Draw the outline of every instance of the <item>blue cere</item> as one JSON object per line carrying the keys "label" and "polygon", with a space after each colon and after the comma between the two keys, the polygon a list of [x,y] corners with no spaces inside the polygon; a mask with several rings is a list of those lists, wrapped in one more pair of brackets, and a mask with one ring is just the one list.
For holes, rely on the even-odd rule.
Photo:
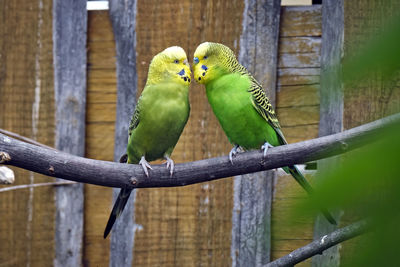
{"label": "blue cere", "polygon": [[200,58],[196,57],[194,59],[194,64],[195,64],[199,63],[199,59]]}

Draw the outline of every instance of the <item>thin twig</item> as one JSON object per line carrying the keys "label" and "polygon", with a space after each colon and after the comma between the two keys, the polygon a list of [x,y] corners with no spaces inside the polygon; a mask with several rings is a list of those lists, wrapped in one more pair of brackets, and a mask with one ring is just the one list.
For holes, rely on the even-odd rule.
{"label": "thin twig", "polygon": [[233,166],[226,156],[179,164],[176,164],[174,174],[171,178],[169,171],[164,165],[154,165],[149,178],[144,175],[142,167],[136,164],[126,164],[96,160],[75,156],[70,154],[25,143],[7,136],[0,134],[0,150],[8,153],[12,159],[5,163],[46,175],[79,182],[112,187],[131,188],[172,187],[204,182],[232,176],[272,169],[312,161],[347,152],[379,139],[377,136],[382,129],[400,121],[400,113],[340,133],[293,144],[270,148],[266,157],[263,157],[263,153],[259,150],[240,153],[233,159]]}
{"label": "thin twig", "polygon": [[16,139],[19,140],[38,146],[50,149],[55,149],[51,147],[44,144],[38,142],[34,140],[24,136],[20,135],[16,133],[5,130],[0,128],[0,133]]}
{"label": "thin twig", "polygon": [[315,255],[320,254],[325,250],[337,244],[347,240],[355,237],[364,233],[368,230],[368,223],[364,220],[352,224],[348,226],[338,229],[331,233],[323,236],[307,245],[297,249],[290,253],[267,264],[266,267],[274,267],[293,266]]}
{"label": "thin twig", "polygon": [[38,183],[32,184],[26,184],[13,186],[2,188],[0,188],[0,193],[3,192],[15,190],[31,188],[46,186],[54,186],[67,185],[76,184],[76,182],[70,181],[59,181],[57,182]]}

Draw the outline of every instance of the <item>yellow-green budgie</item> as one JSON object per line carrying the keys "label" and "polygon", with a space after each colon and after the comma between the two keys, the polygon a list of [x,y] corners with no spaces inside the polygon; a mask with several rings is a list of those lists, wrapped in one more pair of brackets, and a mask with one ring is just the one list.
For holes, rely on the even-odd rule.
{"label": "yellow-green budgie", "polygon": [[[136,109],[132,117],[129,129],[129,139],[127,149],[127,163],[134,164],[141,164],[145,174],[149,177],[148,171],[151,167],[148,161],[164,158],[172,176],[174,168],[174,163],[170,156],[185,126],[189,116],[190,108],[188,95],[191,73],[185,51],[180,47],[174,46],[166,49],[155,56],[150,63],[146,85],[137,103]],[[122,188],[110,215],[104,234],[104,239],[109,234],[116,219],[122,212],[126,204],[132,190]]]}
{"label": "yellow-green budgie", "polygon": [[[262,87],[258,81],[249,73],[247,69],[238,62],[235,55],[231,49],[222,44],[209,42],[206,42],[199,45],[194,54],[194,79],[198,82],[205,85],[208,100],[213,110],[229,140],[235,146],[228,155],[233,165],[233,156],[237,153],[237,149],[241,147],[247,150],[252,149],[262,148],[265,156],[269,147],[287,144],[274,110]],[[313,189],[295,165],[282,168],[287,172],[291,174],[295,179],[308,193],[312,193]],[[326,209],[322,209],[322,212],[330,223],[337,224],[332,216]]]}

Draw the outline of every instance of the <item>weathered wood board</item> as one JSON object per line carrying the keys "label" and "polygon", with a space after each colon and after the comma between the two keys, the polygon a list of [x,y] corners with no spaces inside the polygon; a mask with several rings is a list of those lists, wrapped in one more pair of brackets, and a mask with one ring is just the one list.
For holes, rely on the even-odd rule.
{"label": "weathered wood board", "polygon": [[[52,0],[38,0],[30,1],[12,0],[0,2],[0,54],[0,127],[34,139],[49,146],[54,146],[55,115],[53,83],[52,30]],[[54,187],[41,187],[33,189],[25,189],[0,193],[0,266],[48,266],[52,264],[54,257],[54,240],[55,220]],[[15,173],[15,185],[54,181],[54,179],[16,168],[12,168]]]}
{"label": "weathered wood board", "polygon": [[[232,241],[231,248],[232,266],[263,266],[271,260],[271,217],[273,185],[277,173],[273,170],[269,171],[243,175],[234,178],[234,210],[232,216]],[[246,67],[263,86],[271,104],[275,107],[276,101],[276,92],[278,60],[278,46],[281,4],[280,0],[263,1],[249,0],[245,2],[238,60],[242,65]]]}
{"label": "weathered wood board", "polygon": [[[86,44],[87,38],[86,34],[87,20],[86,0],[79,0],[71,2],[67,2],[60,0],[53,0],[53,28],[54,86],[56,121],[55,142],[55,148],[64,152],[84,157],[85,138],[86,92],[86,76],[87,61]],[[84,184],[78,183],[67,186],[57,187],[55,191],[56,212],[55,229],[55,258],[53,263],[55,267],[72,266],[80,266],[82,259],[82,247],[84,220]]]}
{"label": "weathered wood board", "polygon": [[[113,30],[116,50],[117,92],[117,102],[114,140],[114,161],[120,162],[121,155],[126,154],[126,149],[128,142],[127,134],[132,116],[136,107],[137,81],[136,58],[136,0],[117,0],[109,2],[109,10],[110,18]],[[123,213],[115,223],[111,236],[110,247],[110,266],[128,266],[132,264],[134,240],[135,236],[134,207],[134,202],[137,191],[133,191],[127,203]],[[113,203],[116,201],[122,189],[117,188],[113,190]]]}
{"label": "weathered wood board", "polygon": [[[310,139],[318,136],[319,110],[319,91],[321,28],[321,6],[308,6],[306,7],[287,7],[282,9],[279,47],[278,70],[277,114],[281,124],[283,132],[289,143]],[[313,240],[313,224],[314,218],[310,216],[289,217],[292,210],[299,199],[307,197],[304,191],[291,176],[279,172],[275,187],[272,210],[272,259],[278,258]],[[296,265],[299,266],[310,266],[310,260]],[[313,176],[307,175],[308,180]]]}
{"label": "weathered wood board", "polygon": [[[114,129],[116,114],[117,88],[116,79],[115,50],[115,45],[111,25],[107,11],[90,11],[88,15],[88,76],[87,99],[86,134],[86,157],[95,159],[113,161],[114,149]],[[84,259],[83,261],[86,266],[99,266],[108,265],[110,250],[110,239],[103,239],[103,232],[112,206],[112,189],[93,185],[85,185],[85,223],[84,246]]]}
{"label": "weathered wood board", "polygon": [[[321,82],[320,93],[320,107],[319,136],[324,136],[337,133],[343,131],[343,85],[341,71],[341,66],[343,46],[343,34],[344,30],[343,19],[343,1],[339,0],[325,0],[322,10],[322,36],[321,59],[321,74],[320,78]],[[339,246],[335,246],[325,251],[321,255],[317,255],[312,258],[312,267],[335,266],[339,266],[340,260]],[[322,214],[318,214],[315,219],[314,228],[314,239],[317,239],[337,229],[337,225],[332,225],[326,220]],[[317,167],[320,181],[324,179],[323,173],[332,172],[340,162],[340,157],[335,157],[317,161]],[[340,222],[340,218],[341,210],[331,212],[337,222]]]}

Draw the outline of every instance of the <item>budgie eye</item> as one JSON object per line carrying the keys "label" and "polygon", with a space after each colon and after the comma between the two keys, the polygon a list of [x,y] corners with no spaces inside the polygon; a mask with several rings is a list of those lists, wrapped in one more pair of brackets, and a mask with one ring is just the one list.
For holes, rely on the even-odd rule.
{"label": "budgie eye", "polygon": [[209,57],[205,56],[204,55],[203,59],[207,59]]}
{"label": "budgie eye", "polygon": [[177,64],[179,63],[179,60],[176,59],[175,61],[174,59],[174,63]]}

